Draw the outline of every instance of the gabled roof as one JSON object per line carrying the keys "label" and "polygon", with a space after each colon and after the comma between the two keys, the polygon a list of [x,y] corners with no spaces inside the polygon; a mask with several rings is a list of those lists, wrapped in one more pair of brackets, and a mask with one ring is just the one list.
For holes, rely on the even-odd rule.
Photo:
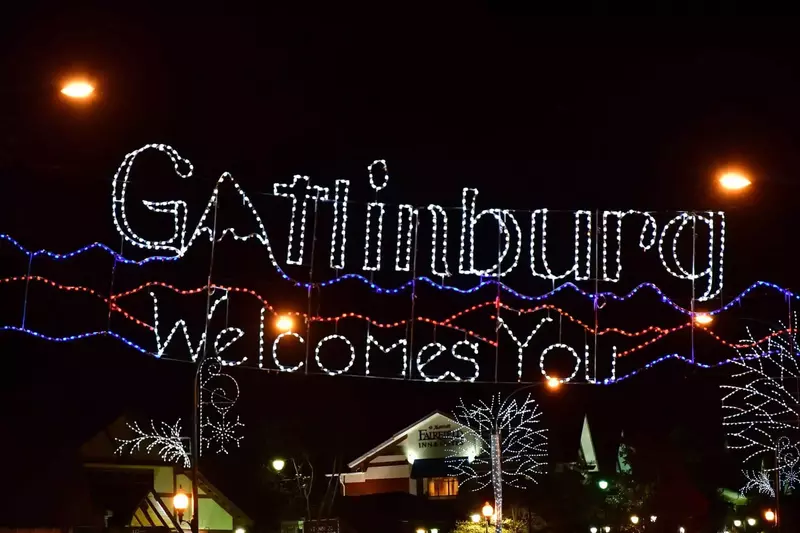
{"label": "gabled roof", "polygon": [[351,470],[368,459],[378,454],[385,449],[403,440],[411,431],[415,427],[426,422],[435,417],[439,416],[447,418],[455,423],[457,423],[451,416],[439,410],[435,411],[411,424],[404,429],[394,435],[390,438],[349,463],[348,466]]}

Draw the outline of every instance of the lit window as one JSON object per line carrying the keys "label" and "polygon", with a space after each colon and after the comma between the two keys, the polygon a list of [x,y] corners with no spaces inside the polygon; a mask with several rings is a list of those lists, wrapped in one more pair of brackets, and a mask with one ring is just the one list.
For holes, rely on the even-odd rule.
{"label": "lit window", "polygon": [[444,478],[431,478],[428,482],[428,496],[433,498],[446,497],[455,497],[458,493],[458,479],[454,477],[448,477]]}

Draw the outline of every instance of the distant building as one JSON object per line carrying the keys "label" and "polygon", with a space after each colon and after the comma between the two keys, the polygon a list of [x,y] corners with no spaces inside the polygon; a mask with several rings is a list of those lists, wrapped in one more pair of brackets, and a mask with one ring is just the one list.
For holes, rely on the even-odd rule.
{"label": "distant building", "polygon": [[[185,513],[184,520],[190,519],[195,507],[191,499],[192,489],[191,472],[162,460],[156,455],[148,453],[145,446],[135,454],[121,456],[114,453],[117,447],[115,438],[130,437],[130,432],[123,417],[99,432],[81,447],[80,452],[93,508],[102,514],[104,526],[129,527],[138,529],[165,528],[174,531],[190,532],[189,525],[184,522],[179,524],[173,506],[173,497],[179,488],[190,496],[189,507]],[[239,529],[246,531],[253,523],[247,516],[204,477],[201,473],[198,480],[199,526],[201,531],[209,533],[232,533]]]}

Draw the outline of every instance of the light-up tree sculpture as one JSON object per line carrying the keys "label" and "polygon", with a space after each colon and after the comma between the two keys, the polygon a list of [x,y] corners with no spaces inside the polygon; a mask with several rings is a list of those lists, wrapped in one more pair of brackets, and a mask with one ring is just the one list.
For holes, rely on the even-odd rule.
{"label": "light-up tree sculpture", "polygon": [[523,402],[509,397],[503,400],[498,393],[489,404],[483,401],[469,405],[460,402],[454,413],[459,428],[450,435],[448,464],[468,484],[472,484],[475,491],[491,485],[494,493],[495,519],[495,532],[500,533],[502,528],[503,483],[519,489],[529,482],[536,482],[536,476],[543,473],[546,463],[546,429],[541,426],[541,410],[529,394]]}
{"label": "light-up tree sculpture", "polygon": [[764,341],[759,344],[749,331],[748,348],[739,350],[742,359],[736,362],[739,371],[732,375],[734,382],[722,386],[723,392],[722,405],[724,412],[723,421],[729,441],[728,447],[750,453],[744,460],[745,465],[752,460],[758,460],[761,466],[756,470],[743,470],[746,483],[740,492],[756,491],[773,497],[777,497],[776,490],[786,493],[800,486],[800,421],[800,363],[795,328],[779,331],[775,331]]}

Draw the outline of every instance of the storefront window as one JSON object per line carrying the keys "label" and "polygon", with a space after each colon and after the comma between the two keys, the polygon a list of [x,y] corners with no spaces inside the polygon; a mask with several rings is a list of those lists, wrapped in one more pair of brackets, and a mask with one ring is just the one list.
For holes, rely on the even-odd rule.
{"label": "storefront window", "polygon": [[428,482],[428,496],[433,498],[442,497],[455,497],[458,493],[458,479],[453,477],[447,477],[443,478],[431,478]]}

